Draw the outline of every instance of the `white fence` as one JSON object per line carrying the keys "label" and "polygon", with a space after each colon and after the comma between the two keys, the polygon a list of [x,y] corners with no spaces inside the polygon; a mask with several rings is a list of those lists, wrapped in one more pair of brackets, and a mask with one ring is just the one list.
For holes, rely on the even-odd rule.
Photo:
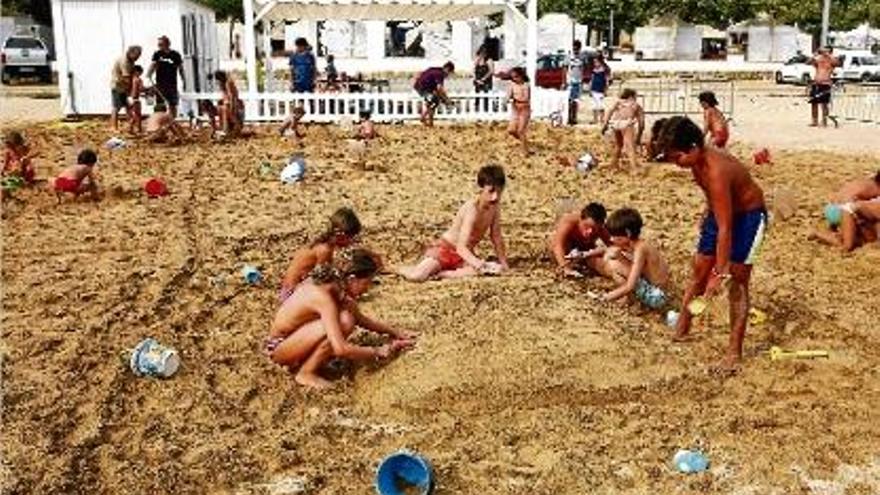
{"label": "white fence", "polygon": [[832,96],[831,116],[836,126],[839,120],[859,123],[880,125],[880,86],[864,86],[851,90],[845,86],[835,90]]}
{"label": "white fence", "polygon": [[[337,122],[348,119],[357,119],[361,111],[371,111],[373,121],[386,122],[419,119],[422,107],[425,103],[416,93],[302,93],[275,92],[271,93],[242,93],[240,97],[245,105],[245,120],[249,122],[278,122],[286,119],[297,106],[305,110],[304,122]],[[435,119],[458,121],[495,121],[509,119],[510,105],[504,92],[486,93],[463,93],[450,95],[451,104],[447,106],[441,105],[437,108]],[[567,116],[567,92],[536,88],[532,95],[532,118],[547,118],[556,112]],[[185,93],[180,96],[186,108],[196,109],[198,100],[218,101],[222,96],[218,93]]]}

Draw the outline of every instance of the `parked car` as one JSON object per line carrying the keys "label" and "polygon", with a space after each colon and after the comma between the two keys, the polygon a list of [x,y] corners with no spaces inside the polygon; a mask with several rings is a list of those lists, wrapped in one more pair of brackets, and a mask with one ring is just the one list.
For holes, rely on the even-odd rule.
{"label": "parked car", "polygon": [[775,73],[775,79],[778,84],[791,83],[796,83],[809,84],[815,76],[815,67],[810,65],[811,57],[803,54],[799,54],[784,63],[784,65]]}
{"label": "parked car", "polygon": [[[558,54],[547,54],[538,57],[536,65],[536,86],[544,88],[559,89],[563,86],[563,79],[567,65],[569,54],[556,53]],[[517,64],[507,64],[500,62],[495,67],[502,66],[496,69],[495,76],[502,80],[509,80],[510,76],[510,69]],[[597,52],[589,50],[585,50],[588,60],[588,66],[592,64],[592,60]],[[590,71],[585,67],[583,77],[584,83],[589,83],[590,77]]]}
{"label": "parked car", "polygon": [[866,82],[880,78],[880,56],[875,56],[870,52],[849,52],[841,55],[842,61],[841,67],[835,71],[835,75],[839,79],[847,81],[857,81]]}
{"label": "parked car", "polygon": [[5,40],[0,51],[0,65],[2,65],[2,82],[9,83],[13,77],[37,77],[43,82],[52,83],[52,75],[48,51],[44,43],[39,39],[29,35],[12,35]]}

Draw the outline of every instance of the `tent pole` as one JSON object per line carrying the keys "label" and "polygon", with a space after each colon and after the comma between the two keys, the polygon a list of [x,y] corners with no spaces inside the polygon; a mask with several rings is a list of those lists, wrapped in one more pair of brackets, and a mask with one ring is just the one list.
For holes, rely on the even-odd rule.
{"label": "tent pole", "polygon": [[[248,93],[252,95],[256,94],[257,90],[256,57],[256,48],[254,18],[253,0],[243,0],[243,4],[245,31],[245,50],[246,72]],[[245,106],[246,114],[246,118],[252,118],[255,113],[254,100],[248,99]]]}
{"label": "tent pole", "polygon": [[527,73],[530,79],[530,86],[533,91],[536,86],[536,73],[537,51],[538,24],[537,13],[537,0],[528,0],[527,5],[527,44],[526,65]]}

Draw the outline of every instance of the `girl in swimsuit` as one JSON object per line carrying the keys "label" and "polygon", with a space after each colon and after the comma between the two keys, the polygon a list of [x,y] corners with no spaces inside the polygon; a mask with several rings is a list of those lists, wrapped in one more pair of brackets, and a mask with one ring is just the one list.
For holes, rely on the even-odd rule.
{"label": "girl in swimsuit", "polygon": [[528,154],[528,148],[526,134],[531,112],[530,107],[530,89],[528,85],[528,78],[524,69],[520,67],[512,69],[511,76],[511,84],[508,90],[507,98],[512,104],[512,110],[508,130],[508,134],[521,141],[524,151]]}
{"label": "girl in swimsuit", "polygon": [[[298,369],[295,379],[301,385],[325,389],[332,384],[318,374],[321,369],[333,356],[355,360],[384,359],[414,343],[414,335],[369,318],[360,312],[356,300],[370,288],[373,276],[380,270],[376,255],[364,249],[353,249],[338,256],[332,264],[320,265],[313,270],[309,279],[302,283],[279,309],[271,325],[269,334],[265,342],[265,350],[272,361],[291,370]],[[348,338],[358,326],[377,333],[384,333],[392,338],[390,343],[376,347],[361,346],[349,342]]]}
{"label": "girl in swimsuit", "polygon": [[354,211],[349,208],[340,208],[330,217],[329,228],[309,245],[296,251],[283,277],[279,294],[279,302],[283,303],[293,292],[296,286],[300,284],[317,265],[331,263],[336,249],[347,247],[355,241],[361,230],[361,224]]}
{"label": "girl in swimsuit", "polygon": [[729,130],[727,121],[722,112],[716,108],[718,104],[716,96],[710,91],[706,91],[701,93],[698,97],[700,104],[704,110],[704,134],[707,138],[711,135],[711,142],[718,148],[725,148],[727,142],[729,138]]}
{"label": "girl in swimsuit", "polygon": [[621,92],[620,97],[607,115],[602,131],[604,135],[610,127],[613,133],[614,145],[611,164],[612,168],[618,168],[621,151],[625,148],[634,172],[639,166],[636,150],[637,145],[641,142],[641,137],[645,126],[643,109],[636,100],[636,92],[631,89],[626,89]]}

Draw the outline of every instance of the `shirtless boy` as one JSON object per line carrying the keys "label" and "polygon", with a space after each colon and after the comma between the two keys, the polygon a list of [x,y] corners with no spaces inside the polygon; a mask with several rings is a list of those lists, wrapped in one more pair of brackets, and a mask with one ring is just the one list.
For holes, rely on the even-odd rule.
{"label": "shirtless boy", "polygon": [[[408,332],[396,329],[389,325],[369,318],[360,312],[356,300],[367,291],[379,267],[374,255],[363,249],[354,249],[337,257],[332,264],[320,265],[311,272],[310,278],[300,284],[278,309],[265,344],[265,351],[274,362],[293,371],[299,368],[294,380],[301,385],[318,388],[328,387],[332,384],[318,374],[321,369],[333,356],[355,360],[385,359],[397,351],[412,346],[414,336]],[[382,333],[393,337],[391,343],[376,347],[366,347],[353,344],[346,340],[357,326],[378,333]]]}
{"label": "shirtless boy", "polygon": [[[702,223],[697,253],[694,259],[692,280],[685,293],[682,307],[686,309],[692,299],[703,294],[713,296],[729,281],[729,291],[731,328],[728,349],[722,361],[714,370],[729,373],[737,371],[740,364],[749,308],[749,285],[752,267],[767,226],[767,213],[762,189],[752,178],[744,165],[731,155],[711,147],[706,147],[702,130],[688,118],[676,116],[667,120],[657,140],[657,145],[665,160],[691,170],[694,180],[706,196],[708,209]],[[690,333],[692,314],[683,310],[677,324],[676,339],[682,340]]]}
{"label": "shirtless boy", "polygon": [[614,146],[611,163],[612,168],[618,168],[621,151],[625,149],[634,172],[639,166],[636,150],[641,140],[645,125],[644,111],[636,99],[637,93],[631,89],[626,89],[621,92],[620,97],[607,115],[602,131],[603,135],[611,127],[614,139]]}
{"label": "shirtless boy", "polygon": [[829,49],[824,47],[819,49],[817,54],[809,63],[815,67],[816,74],[810,89],[810,96],[809,100],[811,104],[812,119],[811,126],[814,127],[818,126],[818,110],[821,105],[822,117],[822,127],[827,127],[827,120],[831,98],[832,87],[833,83],[832,76],[834,68],[840,65],[839,60],[832,56]]}
{"label": "shirtless boy", "polygon": [[[398,273],[408,280],[420,282],[435,276],[442,278],[459,278],[482,274],[499,274],[509,267],[502,235],[500,219],[500,200],[506,181],[503,169],[496,165],[488,165],[480,169],[476,180],[480,190],[476,198],[468,201],[459,209],[451,227],[436,241],[427,250],[423,259],[416,266],[406,266],[399,268]],[[474,249],[488,230],[499,263],[483,260],[475,255]]]}
{"label": "shirtless boy", "polygon": [[605,262],[614,281],[620,285],[606,294],[601,298],[606,301],[619,300],[632,293],[638,301],[652,309],[662,309],[668,301],[666,293],[670,277],[668,266],[656,246],[640,237],[644,221],[636,210],[629,208],[624,208],[614,212],[608,220],[607,225],[612,245],[605,254]]}
{"label": "shirtless boy", "polygon": [[145,127],[146,135],[146,141],[156,143],[168,142],[170,141],[178,143],[185,138],[185,133],[183,129],[175,120],[171,113],[169,113],[163,103],[158,103],[154,108],[154,112],[147,118]]}
{"label": "shirtless boy", "polygon": [[872,178],[860,179],[845,183],[838,192],[830,197],[830,203],[824,207],[830,229],[818,229],[810,234],[809,239],[819,241],[829,245],[841,248],[844,252],[848,252],[863,244],[867,244],[878,239],[880,226],[877,222],[880,211],[880,171]]}
{"label": "shirtless boy", "polygon": [[580,213],[570,212],[562,215],[557,223],[555,230],[550,242],[551,252],[557,265],[557,269],[562,275],[572,277],[582,277],[585,271],[591,270],[600,273],[604,273],[602,258],[602,250],[596,246],[597,241],[601,240],[606,247],[611,245],[611,239],[605,227],[606,211],[603,205],[595,202],[587,204]]}
{"label": "shirtless boy", "polygon": [[729,130],[727,121],[722,112],[717,108],[718,102],[714,93],[710,91],[701,92],[698,98],[700,104],[704,110],[704,135],[707,139],[711,136],[711,143],[718,148],[725,148],[729,138]]}
{"label": "shirtless boy", "polygon": [[56,178],[54,182],[54,189],[58,200],[60,203],[62,193],[71,193],[77,198],[85,192],[89,192],[93,200],[98,200],[98,185],[94,175],[94,167],[97,162],[97,156],[95,152],[89,149],[80,152],[77,158],[77,164],[65,168]]}

